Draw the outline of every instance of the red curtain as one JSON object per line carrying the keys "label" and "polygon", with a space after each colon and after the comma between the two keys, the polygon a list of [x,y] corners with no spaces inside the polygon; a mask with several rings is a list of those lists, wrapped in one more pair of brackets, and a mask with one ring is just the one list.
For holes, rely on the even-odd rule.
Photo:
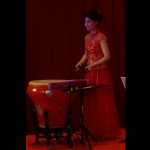
{"label": "red curtain", "polygon": [[[125,125],[125,90],[123,86],[121,81],[120,76],[125,76],[125,56],[126,52],[125,37],[125,0],[59,0],[26,0],[26,86],[28,86],[29,81],[33,80],[50,79],[70,79],[83,78],[84,76],[83,72],[73,72],[70,67],[74,66],[79,60],[84,52],[84,37],[87,32],[84,26],[84,17],[87,12],[91,9],[96,9],[103,14],[104,19],[100,27],[101,31],[107,35],[110,49],[111,57],[109,64],[113,82],[114,88],[121,126],[124,127]],[[33,105],[32,101],[26,96],[26,133],[30,134],[34,133],[34,128],[31,113],[31,109]]]}

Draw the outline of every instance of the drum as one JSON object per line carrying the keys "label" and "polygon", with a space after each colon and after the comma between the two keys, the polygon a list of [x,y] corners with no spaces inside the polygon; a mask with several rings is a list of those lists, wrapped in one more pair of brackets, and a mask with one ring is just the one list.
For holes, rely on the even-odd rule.
{"label": "drum", "polygon": [[69,108],[69,100],[68,95],[65,91],[64,93],[64,89],[61,85],[60,88],[52,89],[51,90],[48,88],[48,84],[51,83],[60,83],[60,82],[65,84],[68,81],[66,80],[57,80],[53,79],[55,80],[34,80],[29,82],[28,85],[27,90],[27,94],[33,102],[34,102],[37,114],[38,122],[40,127],[45,127],[44,116],[44,111],[46,111],[48,116],[49,127],[52,128],[58,128],[65,127],[67,123]]}

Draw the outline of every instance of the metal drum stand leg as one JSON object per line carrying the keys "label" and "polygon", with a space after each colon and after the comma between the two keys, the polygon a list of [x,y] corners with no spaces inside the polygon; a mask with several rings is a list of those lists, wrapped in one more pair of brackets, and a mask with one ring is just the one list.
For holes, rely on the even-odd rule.
{"label": "metal drum stand leg", "polygon": [[88,130],[84,125],[83,122],[83,118],[84,120],[83,115],[83,98],[84,90],[80,90],[79,92],[81,104],[80,103],[81,109],[80,107],[81,115],[81,124],[79,128],[80,130],[81,128],[81,132],[80,139],[77,132],[76,133],[77,137],[79,141],[83,146],[84,147],[85,147],[84,143],[86,139],[88,143],[90,149],[92,149],[92,147],[89,141],[88,136],[89,135],[93,138],[96,143],[97,141],[97,140]]}
{"label": "metal drum stand leg", "polygon": [[68,87],[69,91],[68,89],[67,92],[69,95],[69,102],[70,108],[69,106],[68,120],[68,124],[64,131],[62,133],[53,145],[50,149],[51,150],[54,148],[54,147],[64,134],[65,133],[67,133],[66,140],[67,138],[67,144],[68,142],[70,146],[69,147],[71,148],[73,146],[75,150],[76,150],[76,147],[73,135],[73,131],[71,125],[71,83],[69,83]]}

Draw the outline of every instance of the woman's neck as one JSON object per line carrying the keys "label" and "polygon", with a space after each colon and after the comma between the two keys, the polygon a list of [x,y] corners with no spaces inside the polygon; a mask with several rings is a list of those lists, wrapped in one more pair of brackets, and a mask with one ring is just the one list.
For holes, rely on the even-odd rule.
{"label": "woman's neck", "polygon": [[91,34],[95,34],[98,30],[98,28],[95,29],[90,31]]}

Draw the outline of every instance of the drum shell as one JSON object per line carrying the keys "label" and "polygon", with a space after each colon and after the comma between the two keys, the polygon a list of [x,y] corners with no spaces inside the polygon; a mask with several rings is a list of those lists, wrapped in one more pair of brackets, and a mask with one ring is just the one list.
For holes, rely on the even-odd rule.
{"label": "drum shell", "polygon": [[[69,100],[68,95],[64,90],[63,88],[55,89],[51,89],[53,94],[51,96],[47,96],[46,93],[47,90],[49,90],[48,87],[48,83],[51,82],[55,82],[57,81],[45,80],[42,85],[42,80],[40,82],[40,79],[37,83],[41,83],[36,85],[36,82],[37,81],[30,81],[27,88],[27,94],[33,102],[34,102],[37,113],[38,121],[40,127],[45,127],[44,118],[43,114],[46,109],[48,116],[49,126],[52,128],[58,128],[66,126],[68,117],[69,107]],[[47,84],[45,83],[46,81],[47,83]]]}

